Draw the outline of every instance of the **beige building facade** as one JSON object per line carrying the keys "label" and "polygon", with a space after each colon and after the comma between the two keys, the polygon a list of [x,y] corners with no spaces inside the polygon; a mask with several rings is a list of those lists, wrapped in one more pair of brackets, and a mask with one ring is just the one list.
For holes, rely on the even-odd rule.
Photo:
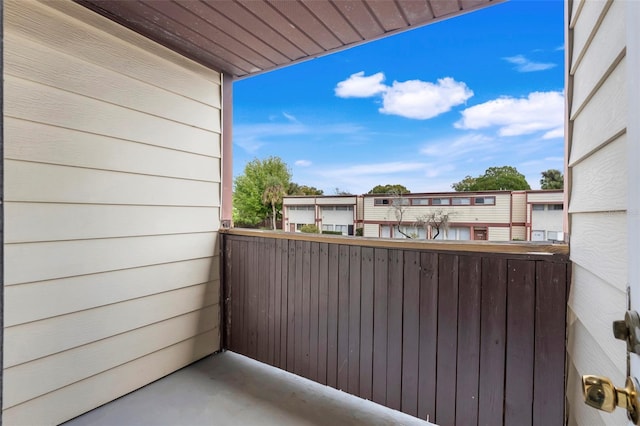
{"label": "beige building facade", "polygon": [[315,225],[321,233],[325,231],[339,233],[343,235],[355,235],[355,230],[361,222],[362,212],[362,201],[360,196],[319,196],[315,197],[301,196],[284,197],[283,204],[283,230],[290,232],[299,232],[304,225]]}
{"label": "beige building facade", "polygon": [[534,236],[545,236],[537,240],[563,240],[562,225],[562,190],[558,191],[494,191],[470,193],[451,192],[441,193],[408,194],[401,197],[388,197],[377,195],[364,195],[364,237],[403,238],[411,237],[421,239],[507,241],[515,240],[532,241]]}
{"label": "beige building facade", "polygon": [[283,231],[298,232],[305,224],[314,224],[322,231],[338,231],[345,235],[354,235],[356,229],[363,228],[362,235],[366,237],[453,240],[526,241],[563,241],[563,190],[550,191],[492,191],[472,193],[461,193],[457,192],[410,194],[399,197],[388,195],[373,194],[351,196],[285,197],[283,204],[284,212]]}

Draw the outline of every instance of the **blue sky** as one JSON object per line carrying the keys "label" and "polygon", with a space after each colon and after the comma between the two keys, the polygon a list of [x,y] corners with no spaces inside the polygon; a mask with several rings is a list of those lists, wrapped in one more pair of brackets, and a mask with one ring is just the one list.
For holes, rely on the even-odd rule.
{"label": "blue sky", "polygon": [[272,155],[281,157],[290,167],[294,182],[323,189],[328,196],[336,188],[358,194],[365,193],[378,184],[403,184],[413,192],[451,191],[451,184],[469,175],[476,176],[493,166],[514,165],[526,178],[533,189],[539,188],[540,172],[551,168],[563,169],[564,60],[563,0],[513,0],[333,54],[235,82],[234,89],[234,176],[241,174],[247,161]]}

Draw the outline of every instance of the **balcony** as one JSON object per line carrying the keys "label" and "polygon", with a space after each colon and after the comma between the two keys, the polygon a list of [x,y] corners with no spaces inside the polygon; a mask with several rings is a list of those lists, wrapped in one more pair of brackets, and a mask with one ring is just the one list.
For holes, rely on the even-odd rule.
{"label": "balcony", "polygon": [[303,377],[441,425],[464,424],[564,424],[566,313],[570,265],[567,246],[555,244],[411,241],[322,236],[238,230],[223,233],[224,345],[230,350]]}
{"label": "balcony", "polygon": [[223,260],[223,347],[229,350],[206,358],[126,396],[68,422],[72,426],[124,424],[334,424],[428,424],[427,419],[440,425],[469,424],[564,424],[566,312],[570,265],[566,245],[525,243],[451,242],[392,240],[239,230],[221,232]]}

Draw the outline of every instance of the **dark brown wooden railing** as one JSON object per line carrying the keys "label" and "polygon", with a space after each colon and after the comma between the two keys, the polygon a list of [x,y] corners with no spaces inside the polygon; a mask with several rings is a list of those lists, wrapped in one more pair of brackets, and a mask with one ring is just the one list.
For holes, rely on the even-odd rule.
{"label": "dark brown wooden railing", "polygon": [[312,237],[290,234],[235,230],[222,233],[224,256],[225,348],[327,385],[442,425],[560,425],[564,423],[565,341],[566,308],[570,268],[566,247],[517,244],[459,244],[334,237]]}

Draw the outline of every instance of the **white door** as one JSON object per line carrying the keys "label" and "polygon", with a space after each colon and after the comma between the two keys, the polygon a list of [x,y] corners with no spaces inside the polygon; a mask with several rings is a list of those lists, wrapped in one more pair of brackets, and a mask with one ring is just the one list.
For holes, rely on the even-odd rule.
{"label": "white door", "polygon": [[[635,71],[627,72],[628,84],[628,115],[627,128],[628,194],[627,216],[628,236],[628,279],[630,290],[630,301],[631,309],[640,312],[640,264],[638,260],[640,255],[640,170],[638,166],[640,159],[640,124],[638,120],[640,112],[640,65],[640,30],[638,24],[640,20],[640,2],[630,1],[625,3],[627,8],[627,48],[626,53],[627,69]],[[630,374],[640,381],[640,355],[634,353],[630,355]]]}

